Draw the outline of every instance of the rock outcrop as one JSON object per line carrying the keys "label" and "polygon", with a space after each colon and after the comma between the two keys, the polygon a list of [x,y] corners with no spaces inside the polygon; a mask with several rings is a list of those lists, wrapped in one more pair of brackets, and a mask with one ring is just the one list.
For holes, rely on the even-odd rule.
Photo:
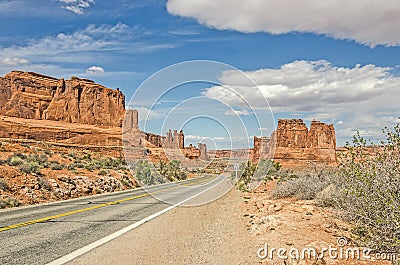
{"label": "rock outcrop", "polygon": [[110,127],[121,127],[125,112],[125,98],[122,92],[118,90],[113,90],[97,84],[90,80],[73,77],[69,80],[59,79],[30,72],[14,71],[0,78],[0,115],[14,117],[29,119],[60,121],[70,123],[76,123]]}
{"label": "rock outcrop", "polygon": [[170,149],[184,149],[184,135],[182,130],[178,133],[177,129],[173,131],[173,134],[170,129],[167,133],[166,137],[163,140],[163,148]]}
{"label": "rock outcrop", "polygon": [[312,121],[309,130],[302,119],[279,119],[277,128],[272,134],[270,138],[266,137],[254,137],[254,146],[253,159],[266,158],[273,159],[284,166],[291,167],[298,167],[304,166],[310,163],[321,163],[329,165],[336,165],[337,161],[336,152],[336,138],[334,128],[332,124],[327,124],[317,121]]}
{"label": "rock outcrop", "polygon": [[199,159],[207,161],[210,160],[210,157],[208,156],[206,144],[200,143],[198,143],[200,154]]}

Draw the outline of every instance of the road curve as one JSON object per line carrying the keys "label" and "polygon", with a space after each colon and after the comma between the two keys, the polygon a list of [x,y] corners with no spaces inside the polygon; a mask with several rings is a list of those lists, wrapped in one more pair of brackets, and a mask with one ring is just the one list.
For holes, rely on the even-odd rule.
{"label": "road curve", "polygon": [[171,183],[153,186],[146,188],[86,197],[59,202],[0,211],[0,264],[45,264],[53,261],[102,238],[142,220],[147,217],[166,209],[172,205],[184,201],[225,181],[225,176],[205,176],[200,178],[176,183]]}

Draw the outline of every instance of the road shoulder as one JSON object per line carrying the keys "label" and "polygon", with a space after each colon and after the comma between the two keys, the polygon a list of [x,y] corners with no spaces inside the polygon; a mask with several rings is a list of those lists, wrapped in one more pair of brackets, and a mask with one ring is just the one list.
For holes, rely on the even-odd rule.
{"label": "road shoulder", "polygon": [[74,260],[70,264],[150,264],[253,264],[257,263],[256,245],[245,229],[245,220],[241,211],[242,200],[240,191],[232,190],[216,201],[201,206],[185,207],[179,207],[131,231],[112,241],[105,244]]}

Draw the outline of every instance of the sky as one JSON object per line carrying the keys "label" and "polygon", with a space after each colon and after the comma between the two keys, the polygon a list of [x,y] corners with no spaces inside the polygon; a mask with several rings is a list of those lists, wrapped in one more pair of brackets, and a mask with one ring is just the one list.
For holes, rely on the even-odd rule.
{"label": "sky", "polygon": [[289,0],[192,0],[148,0],[144,1],[128,0],[0,0],[0,74],[4,75],[12,70],[32,71],[60,78],[75,76],[91,79],[110,88],[120,88],[126,96],[126,107],[139,109],[141,129],[162,135],[169,129],[183,129],[186,136],[186,144],[204,142],[213,149],[237,148],[251,146],[253,135],[270,136],[279,118],[301,118],[308,124],[314,119],[335,125],[338,146],[344,145],[358,131],[367,138],[377,141],[382,137],[381,129],[386,126],[392,127],[399,121],[400,75],[400,1],[355,0],[351,1]]}

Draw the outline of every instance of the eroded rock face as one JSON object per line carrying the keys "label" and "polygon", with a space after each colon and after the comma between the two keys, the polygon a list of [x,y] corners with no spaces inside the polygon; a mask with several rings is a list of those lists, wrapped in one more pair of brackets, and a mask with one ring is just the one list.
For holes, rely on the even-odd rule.
{"label": "eroded rock face", "polygon": [[200,143],[198,143],[199,148],[200,152],[200,154],[199,159],[209,161],[207,160],[211,160],[210,159],[207,153],[207,149],[206,144]]}
{"label": "eroded rock face", "polygon": [[68,80],[54,78],[30,72],[14,71],[0,78],[0,115],[30,119],[61,121],[71,123],[77,123],[110,127],[121,127],[125,111],[125,98],[122,92],[118,90],[113,90],[97,84],[90,80],[73,77]]}
{"label": "eroded rock face", "polygon": [[[334,128],[332,124],[326,124],[319,121],[312,121],[309,130],[302,119],[279,119],[277,128],[272,134],[270,138],[254,138],[254,145],[253,158],[257,159],[262,158],[271,158],[285,166],[292,167],[305,166],[310,163],[322,163],[330,165],[335,165],[337,161],[336,154],[336,138]],[[265,145],[269,142],[269,146]]]}

